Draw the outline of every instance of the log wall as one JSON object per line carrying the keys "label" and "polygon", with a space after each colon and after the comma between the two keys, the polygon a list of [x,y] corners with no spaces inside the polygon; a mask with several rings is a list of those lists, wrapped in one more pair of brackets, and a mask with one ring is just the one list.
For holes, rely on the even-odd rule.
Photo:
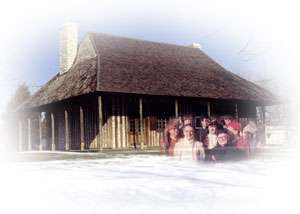
{"label": "log wall", "polygon": [[[143,96],[145,97],[114,94],[102,94],[100,95],[91,95],[79,98],[65,103],[61,103],[54,108],[45,111],[45,115],[44,130],[39,134],[39,117],[31,117],[30,122],[26,119],[20,120],[18,126],[20,130],[18,136],[20,144],[19,148],[23,150],[31,149],[36,150],[40,149],[40,139],[44,138],[46,143],[42,147],[43,150],[89,150],[112,149],[144,148],[159,147],[162,139],[165,126],[168,120],[176,115],[180,116],[187,115],[199,116],[211,114],[213,116],[228,114],[242,118],[252,117],[255,113],[255,105],[250,103],[244,103],[212,101],[182,98],[159,97]],[[31,145],[29,147],[29,141],[31,141]],[[33,130],[37,130],[36,134]]]}

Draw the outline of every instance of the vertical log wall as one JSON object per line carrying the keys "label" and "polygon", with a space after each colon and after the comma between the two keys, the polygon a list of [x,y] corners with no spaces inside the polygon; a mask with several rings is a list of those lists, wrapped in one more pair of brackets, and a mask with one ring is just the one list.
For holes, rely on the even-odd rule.
{"label": "vertical log wall", "polygon": [[[204,101],[198,99],[176,98],[157,97],[143,96],[145,97],[111,94],[93,95],[84,97],[71,102],[61,104],[49,110],[45,111],[45,127],[42,129],[41,117],[40,113],[34,116],[31,115],[19,120],[18,127],[19,150],[74,150],[78,151],[89,150],[116,149],[143,148],[158,147],[163,136],[163,130],[165,125],[169,118],[189,114],[196,116],[230,114],[237,117],[252,117],[255,113],[255,105],[247,103]],[[36,134],[33,130],[37,130]]]}

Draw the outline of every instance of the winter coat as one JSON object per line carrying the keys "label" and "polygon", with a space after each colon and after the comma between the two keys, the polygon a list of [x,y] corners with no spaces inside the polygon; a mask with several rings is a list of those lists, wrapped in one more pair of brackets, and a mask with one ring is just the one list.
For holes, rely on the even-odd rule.
{"label": "winter coat", "polygon": [[217,145],[216,147],[211,150],[210,149],[209,156],[207,159],[207,160],[212,161],[220,162],[234,160],[238,158],[239,156],[239,152],[235,147],[229,146],[223,146]]}

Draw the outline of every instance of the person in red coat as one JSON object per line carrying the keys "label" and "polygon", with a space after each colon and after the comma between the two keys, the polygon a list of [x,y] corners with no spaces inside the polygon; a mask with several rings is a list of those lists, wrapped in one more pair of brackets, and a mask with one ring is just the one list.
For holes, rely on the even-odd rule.
{"label": "person in red coat", "polygon": [[241,157],[249,157],[250,152],[250,148],[249,139],[246,132],[241,134],[241,127],[240,123],[236,121],[232,121],[228,126],[228,130],[232,133],[234,137],[234,141],[233,145],[235,145]]}

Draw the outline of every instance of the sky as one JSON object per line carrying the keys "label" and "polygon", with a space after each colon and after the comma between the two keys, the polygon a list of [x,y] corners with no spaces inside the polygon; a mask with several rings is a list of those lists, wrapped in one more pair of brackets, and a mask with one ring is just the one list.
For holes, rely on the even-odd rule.
{"label": "sky", "polygon": [[0,53],[0,112],[4,111],[8,101],[13,95],[18,85],[25,82],[33,92],[38,89],[59,71],[59,31],[65,22],[76,22],[79,27],[79,39],[81,40],[87,32],[98,32],[153,41],[171,43],[181,45],[189,45],[194,42],[201,44],[203,51],[228,70],[252,81],[273,80],[280,85],[279,93],[284,93],[290,96],[297,96],[297,84],[298,80],[297,69],[299,65],[298,56],[300,34],[298,21],[300,16],[297,10],[297,4],[292,1],[258,1],[254,0],[236,1],[231,0],[225,1],[166,0],[162,1],[157,0],[145,1],[129,0],[125,1],[115,0],[85,0],[37,1],[33,0],[23,1],[10,0],[1,5],[0,12],[1,16]]}

